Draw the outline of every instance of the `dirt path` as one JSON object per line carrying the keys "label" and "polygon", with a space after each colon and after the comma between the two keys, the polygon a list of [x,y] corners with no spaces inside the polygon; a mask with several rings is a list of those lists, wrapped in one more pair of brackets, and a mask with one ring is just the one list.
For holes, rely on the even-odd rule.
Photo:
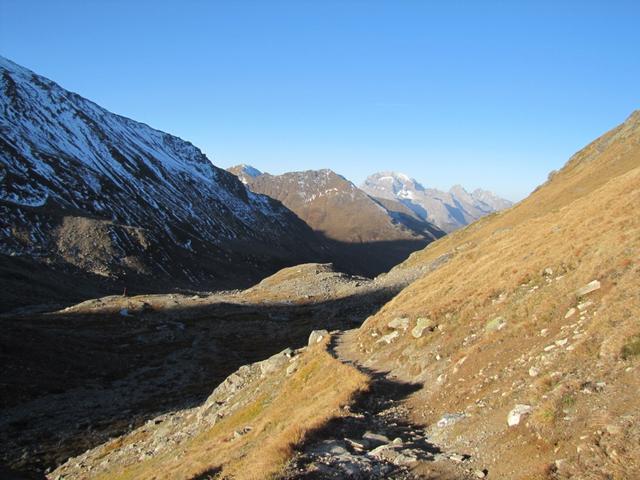
{"label": "dirt path", "polygon": [[330,349],[336,358],[361,370],[372,378],[371,390],[364,394],[346,411],[344,416],[335,420],[314,435],[292,462],[284,478],[288,480],[311,479],[439,479],[444,480],[480,478],[480,473],[469,472],[464,465],[465,457],[451,452],[446,453],[430,442],[424,428],[410,423],[408,419],[408,411],[403,400],[421,387],[417,384],[405,383],[389,377],[388,372],[369,370],[357,362],[352,340],[356,330],[351,330],[334,335]]}

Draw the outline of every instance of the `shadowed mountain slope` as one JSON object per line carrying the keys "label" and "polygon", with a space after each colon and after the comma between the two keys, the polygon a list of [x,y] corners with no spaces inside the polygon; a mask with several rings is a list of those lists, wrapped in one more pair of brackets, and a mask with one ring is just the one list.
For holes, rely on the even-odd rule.
{"label": "shadowed mountain slope", "polygon": [[[283,266],[313,260],[322,260],[322,244],[307,226],[278,202],[246,190],[236,177],[214,166],[200,150],[184,140],[115,114],[0,56],[0,213],[3,219],[0,231],[0,251],[4,271],[19,269],[19,260],[35,262],[34,276],[5,278],[14,287],[21,283],[27,290],[31,282],[43,279],[55,288],[55,272],[80,274],[89,285],[113,284],[159,288],[170,286],[197,287],[248,284]],[[7,298],[5,304],[24,302],[19,298]],[[72,295],[73,285],[66,285],[67,296]]]}
{"label": "shadowed mountain slope", "polygon": [[330,170],[291,172],[282,175],[274,176],[244,165],[228,169],[235,174],[254,192],[264,194],[280,201],[295,213],[315,231],[324,236],[332,245],[332,253],[335,264],[353,273],[371,275],[382,273],[406,258],[409,254],[443,235],[442,231],[421,219],[396,202],[389,201],[384,204],[370,197],[346,179]]}

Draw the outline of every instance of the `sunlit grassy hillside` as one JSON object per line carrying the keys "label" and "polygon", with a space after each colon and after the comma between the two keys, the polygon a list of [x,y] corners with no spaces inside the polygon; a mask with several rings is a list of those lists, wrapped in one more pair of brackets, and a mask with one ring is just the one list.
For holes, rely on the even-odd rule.
{"label": "sunlit grassy hillside", "polygon": [[[423,382],[423,389],[411,399],[416,420],[432,425],[446,414],[461,414],[443,428],[434,427],[435,438],[469,454],[498,478],[633,478],[639,475],[640,417],[638,337],[640,330],[640,113],[636,112],[624,123],[583,149],[526,200],[509,210],[483,219],[411,256],[400,268],[439,261],[443,264],[408,287],[365,323],[359,336],[362,358],[369,363],[390,368],[403,378]],[[507,414],[519,403],[531,408],[517,426],[507,426]],[[409,318],[407,331],[391,329],[387,323],[396,318]],[[579,290],[592,282],[600,287],[588,293]],[[411,331],[417,324],[426,327]]]}

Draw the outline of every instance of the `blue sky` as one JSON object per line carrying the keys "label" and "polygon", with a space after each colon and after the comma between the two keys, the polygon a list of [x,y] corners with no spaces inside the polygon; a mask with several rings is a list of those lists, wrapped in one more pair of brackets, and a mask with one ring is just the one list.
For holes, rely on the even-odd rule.
{"label": "blue sky", "polygon": [[188,1],[55,1],[0,0],[0,53],[121,115],[125,115],[186,139],[203,149],[218,167],[245,162],[272,173],[329,167],[359,184],[368,174],[381,170],[403,171],[430,187],[446,188],[458,182],[468,188],[485,187],[516,201],[525,196],[585,144],[624,120],[640,103],[640,2],[610,1],[455,2],[401,1]]}

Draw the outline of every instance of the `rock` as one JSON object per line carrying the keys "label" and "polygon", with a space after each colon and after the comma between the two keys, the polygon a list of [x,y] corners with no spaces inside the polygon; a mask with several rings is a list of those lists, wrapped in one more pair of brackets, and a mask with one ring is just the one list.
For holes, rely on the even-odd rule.
{"label": "rock", "polygon": [[286,349],[281,352],[265,360],[258,363],[262,376],[266,375],[273,372],[282,367],[288,362],[287,352],[291,349]]}
{"label": "rock", "polygon": [[292,359],[295,354],[293,350],[289,347],[286,348],[286,349],[281,352],[281,354],[285,355],[287,358]]}
{"label": "rock", "polygon": [[449,459],[455,462],[459,463],[464,461],[464,456],[459,454],[453,454],[449,456]]}
{"label": "rock", "polygon": [[574,315],[576,312],[576,308],[573,308],[573,307],[569,309],[565,315],[564,318],[567,319]]}
{"label": "rock", "polygon": [[368,442],[363,441],[359,441],[348,438],[344,438],[345,442],[349,444],[350,446],[356,450],[363,451],[365,450],[368,444]]}
{"label": "rock", "polygon": [[311,452],[322,455],[349,455],[348,450],[344,447],[347,446],[343,443],[335,440],[325,440],[319,444],[314,446]]}
{"label": "rock", "polygon": [[617,435],[621,433],[623,431],[622,430],[619,426],[612,424],[610,424],[606,426],[605,429],[610,435]]}
{"label": "rock", "polygon": [[[548,267],[544,269],[543,274],[546,276],[552,276],[553,274],[553,269],[549,267]],[[484,477],[479,477],[482,478]]]}
{"label": "rock", "polygon": [[457,413],[449,414],[449,413],[443,415],[439,421],[438,419],[437,426],[440,428],[444,428],[454,424],[466,417],[465,413]]}
{"label": "rock", "polygon": [[509,427],[518,425],[523,417],[531,413],[533,409],[530,405],[521,404],[517,404],[509,413],[507,419],[507,423]]}
{"label": "rock", "polygon": [[486,477],[486,472],[482,470],[475,470],[474,472],[474,476],[481,479]]}
{"label": "rock", "polygon": [[583,287],[577,290],[576,292],[576,296],[580,297],[588,294],[601,288],[601,283],[597,280],[593,280]]}
{"label": "rock", "polygon": [[368,453],[367,455],[379,458],[384,458],[389,451],[393,451],[393,447],[391,445],[387,444],[383,444],[378,446],[369,452]]}
{"label": "rock", "polygon": [[501,330],[505,327],[507,323],[505,319],[503,317],[499,316],[491,320],[486,324],[485,329],[486,332],[493,332]]}
{"label": "rock", "polygon": [[408,465],[415,463],[419,460],[413,453],[405,452],[400,453],[394,458],[392,463],[399,466]]}
{"label": "rock", "polygon": [[309,337],[308,342],[309,347],[318,343],[325,337],[329,335],[328,331],[324,329],[320,330],[316,330],[312,331]]}
{"label": "rock", "polygon": [[396,437],[392,442],[393,445],[403,445],[403,441],[400,437]]}
{"label": "rock", "polygon": [[389,438],[383,434],[379,434],[371,432],[366,432],[363,436],[362,438],[372,444],[376,445],[389,444],[390,442]]}
{"label": "rock", "polygon": [[555,343],[558,346],[564,346],[568,341],[568,339],[566,338],[564,339],[556,340]]}
{"label": "rock", "polygon": [[580,312],[582,312],[592,305],[593,305],[593,302],[589,300],[587,301],[579,303],[577,307]]}
{"label": "rock", "polygon": [[422,317],[417,319],[416,326],[412,329],[411,333],[414,338],[420,338],[423,334],[425,330],[433,330],[434,326],[432,321],[427,318]]}
{"label": "rock", "polygon": [[295,362],[293,363],[287,367],[286,371],[286,375],[289,376],[295,372],[296,371],[298,367],[297,362]]}
{"label": "rock", "polygon": [[538,368],[534,367],[530,367],[529,371],[528,372],[530,377],[535,377],[539,375],[540,371]]}
{"label": "rock", "polygon": [[380,343],[384,342],[385,343],[390,344],[396,339],[399,337],[399,332],[396,330],[389,334],[385,335],[376,341],[376,343]]}
{"label": "rock", "polygon": [[408,328],[409,324],[409,318],[403,317],[399,317],[394,319],[387,324],[388,327],[394,329],[401,329],[405,332]]}

